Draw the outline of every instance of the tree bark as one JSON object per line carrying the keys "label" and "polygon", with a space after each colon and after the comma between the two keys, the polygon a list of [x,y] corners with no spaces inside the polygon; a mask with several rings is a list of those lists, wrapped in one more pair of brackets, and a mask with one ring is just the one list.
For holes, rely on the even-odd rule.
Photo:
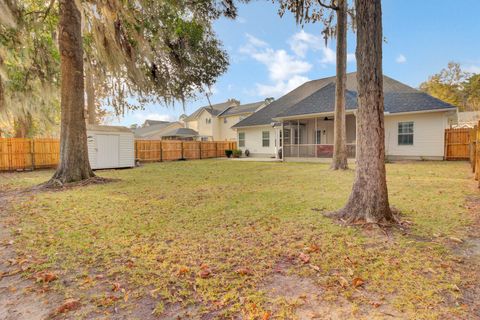
{"label": "tree bark", "polygon": [[335,170],[341,169],[344,170],[348,168],[347,159],[346,130],[345,100],[346,84],[346,74],[347,52],[346,44],[347,40],[347,0],[338,0],[338,7],[336,10],[337,20],[336,39],[337,43],[336,48],[336,95],[335,102],[334,125],[334,143],[333,156],[331,168]]}
{"label": "tree bark", "polygon": [[358,103],[358,116],[357,120],[358,130],[357,141],[358,145],[357,164],[355,172],[355,179],[351,194],[345,207],[341,209],[338,215],[350,223],[361,222],[371,222],[378,223],[395,221],[395,218],[389,206],[386,178],[385,162],[383,77],[382,66],[382,23],[381,0],[355,0],[357,27],[357,46],[356,50],[357,68]]}
{"label": "tree bark", "polygon": [[81,29],[81,14],[75,0],[60,0],[59,45],[61,56],[61,123],[60,146],[60,161],[56,171],[49,183],[54,184],[61,184],[79,181],[93,177],[95,176],[91,169],[88,158],[86,127],[84,112],[85,102],[84,94],[83,51]]}
{"label": "tree bark", "polygon": [[93,125],[97,123],[96,113],[95,98],[95,87],[94,87],[92,71],[88,67],[86,70],[86,77],[85,82],[86,86],[87,106],[87,116],[88,124]]}

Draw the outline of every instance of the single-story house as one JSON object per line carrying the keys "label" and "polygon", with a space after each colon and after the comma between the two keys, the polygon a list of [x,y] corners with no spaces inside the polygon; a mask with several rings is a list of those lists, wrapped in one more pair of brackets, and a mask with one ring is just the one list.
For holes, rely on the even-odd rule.
{"label": "single-story house", "polygon": [[198,136],[198,132],[192,129],[186,128],[176,128],[163,134],[162,139],[165,140],[177,140],[192,141],[197,140]]}
{"label": "single-story house", "polygon": [[183,123],[179,122],[174,122],[151,120],[146,120],[143,126],[139,128],[134,129],[133,131],[136,139],[155,140],[159,140],[163,139],[164,135],[169,132],[176,129],[184,127]]}
{"label": "single-story house", "polygon": [[[334,131],[333,127],[335,99],[335,76],[307,82],[233,126],[237,130],[238,147],[244,151],[248,150],[251,156],[266,157],[278,157],[282,155],[285,160],[330,158],[333,154]],[[456,121],[457,108],[389,77],[384,76],[385,128],[385,143],[387,158],[392,159],[444,159],[444,130]],[[347,148],[349,158],[355,158],[356,139],[357,87],[356,72],[347,74],[346,113]]]}

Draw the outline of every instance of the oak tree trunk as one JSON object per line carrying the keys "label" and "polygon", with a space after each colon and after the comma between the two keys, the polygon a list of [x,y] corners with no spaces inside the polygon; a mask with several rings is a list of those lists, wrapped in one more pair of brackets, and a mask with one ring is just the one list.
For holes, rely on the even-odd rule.
{"label": "oak tree trunk", "polygon": [[335,102],[334,125],[334,141],[333,156],[331,168],[335,170],[341,169],[344,170],[348,168],[347,161],[346,131],[345,106],[346,78],[347,48],[346,49],[347,36],[347,0],[338,0],[338,9],[336,9],[337,20],[336,39],[336,93]]}
{"label": "oak tree trunk", "polygon": [[87,67],[86,73],[86,77],[85,82],[86,86],[87,106],[87,116],[88,124],[93,125],[95,125],[97,121],[96,118],[95,94],[95,89],[94,87],[92,71],[88,68]]}
{"label": "oak tree trunk", "polygon": [[83,61],[83,53],[81,29],[81,14],[75,0],[60,0],[59,45],[61,56],[61,124],[60,147],[60,161],[56,171],[49,183],[60,184],[74,182],[94,177],[94,173],[91,169],[88,158],[86,127],[84,112],[85,103],[84,92]]}
{"label": "oak tree trunk", "polygon": [[382,23],[381,0],[355,0],[357,31],[357,46],[356,50],[358,95],[357,140],[357,163],[355,173],[355,179],[351,194],[345,207],[339,211],[339,216],[351,223],[363,221],[378,223],[396,221],[389,205],[386,178],[385,162],[383,77],[382,68]]}

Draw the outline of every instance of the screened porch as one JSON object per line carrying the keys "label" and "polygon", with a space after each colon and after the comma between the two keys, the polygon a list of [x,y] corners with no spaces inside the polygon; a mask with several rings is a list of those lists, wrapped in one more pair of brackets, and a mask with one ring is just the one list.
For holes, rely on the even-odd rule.
{"label": "screened porch", "polygon": [[[333,143],[334,137],[333,116],[327,116],[323,117],[316,117],[283,121],[281,129],[282,153],[283,157],[288,158],[329,158],[333,157]],[[354,114],[348,114],[346,117],[346,126],[347,148],[348,158],[355,158],[355,152],[356,146],[355,142],[356,132],[356,123]]]}

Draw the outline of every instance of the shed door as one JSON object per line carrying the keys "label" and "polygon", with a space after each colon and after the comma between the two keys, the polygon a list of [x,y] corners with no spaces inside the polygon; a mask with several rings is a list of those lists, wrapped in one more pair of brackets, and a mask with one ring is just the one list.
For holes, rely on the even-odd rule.
{"label": "shed door", "polygon": [[119,166],[119,135],[97,134],[97,168],[101,169],[104,168],[114,168]]}

